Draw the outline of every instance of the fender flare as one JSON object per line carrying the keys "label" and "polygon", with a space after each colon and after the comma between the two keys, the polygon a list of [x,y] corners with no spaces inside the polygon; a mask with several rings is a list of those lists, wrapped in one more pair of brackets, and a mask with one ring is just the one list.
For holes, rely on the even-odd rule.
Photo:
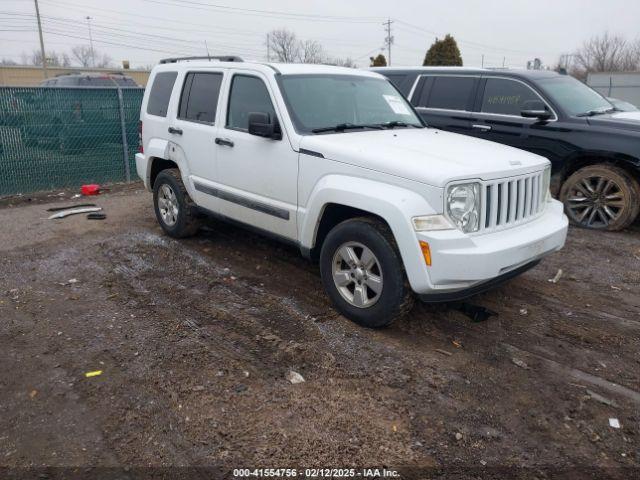
{"label": "fender flare", "polygon": [[585,165],[594,164],[596,159],[603,160],[599,163],[608,163],[619,164],[623,166],[636,171],[636,177],[640,179],[640,157],[635,157],[631,155],[611,151],[597,150],[586,150],[573,153],[563,163],[561,174],[562,183],[574,172]]}
{"label": "fender flare", "polygon": [[[412,217],[440,213],[430,205],[426,198],[414,191],[392,184],[379,182],[364,178],[339,175],[327,175],[318,182],[311,193],[305,208],[300,208],[298,213],[299,239],[301,247],[310,249],[314,247],[319,226],[327,204],[337,204],[356,208],[378,216],[388,224],[395,239],[410,283],[414,289],[424,282],[419,280],[427,274],[421,250],[412,223]],[[438,205],[443,205],[442,194],[440,192]]]}
{"label": "fender flare", "polygon": [[189,180],[190,176],[188,165],[184,151],[178,144],[170,141],[158,138],[155,138],[150,140],[144,154],[148,160],[146,170],[146,175],[145,182],[151,190],[153,187],[150,183],[150,178],[153,164],[156,159],[168,160],[174,162],[178,167],[184,184],[189,194],[193,196],[193,189]]}

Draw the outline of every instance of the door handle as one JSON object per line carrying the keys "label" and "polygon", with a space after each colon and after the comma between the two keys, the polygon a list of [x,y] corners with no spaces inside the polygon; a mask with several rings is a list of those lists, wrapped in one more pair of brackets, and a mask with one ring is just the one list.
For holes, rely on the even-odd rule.
{"label": "door handle", "polygon": [[171,127],[169,127],[168,130],[169,133],[178,135],[182,135],[183,132],[182,129]]}
{"label": "door handle", "polygon": [[218,138],[215,138],[215,143],[218,145],[232,147],[234,146],[234,144],[231,140],[223,138]]}
{"label": "door handle", "polygon": [[483,132],[487,132],[491,130],[492,128],[492,127],[488,125],[479,124],[476,124],[472,125],[473,130],[474,129],[479,130]]}

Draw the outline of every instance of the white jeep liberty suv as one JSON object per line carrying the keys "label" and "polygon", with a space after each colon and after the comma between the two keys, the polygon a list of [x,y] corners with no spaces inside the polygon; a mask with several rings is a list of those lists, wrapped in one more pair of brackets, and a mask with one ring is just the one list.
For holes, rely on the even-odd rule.
{"label": "white jeep liberty suv", "polygon": [[153,195],[156,215],[162,229],[173,238],[194,235],[205,214],[241,223],[297,245],[306,257],[319,261],[323,286],[338,310],[352,320],[367,327],[383,327],[408,311],[416,295],[423,301],[454,301],[473,295],[526,271],[546,255],[563,247],[568,223],[561,204],[549,197],[549,161],[542,157],[494,143],[426,127],[410,105],[388,80],[376,73],[338,67],[314,65],[247,63],[236,57],[166,59],[153,69],[142,105],[140,129],[140,152],[136,156],[137,172]]}

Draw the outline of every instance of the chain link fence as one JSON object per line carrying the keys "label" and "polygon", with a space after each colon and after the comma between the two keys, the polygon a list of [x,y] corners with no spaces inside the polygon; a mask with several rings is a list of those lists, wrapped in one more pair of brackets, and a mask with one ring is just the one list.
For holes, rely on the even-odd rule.
{"label": "chain link fence", "polygon": [[68,88],[46,87],[0,87],[0,196],[51,189],[73,187],[86,183],[105,183],[123,181],[130,181],[135,172],[135,154],[138,144],[138,121],[144,88],[88,88],[76,87]]}

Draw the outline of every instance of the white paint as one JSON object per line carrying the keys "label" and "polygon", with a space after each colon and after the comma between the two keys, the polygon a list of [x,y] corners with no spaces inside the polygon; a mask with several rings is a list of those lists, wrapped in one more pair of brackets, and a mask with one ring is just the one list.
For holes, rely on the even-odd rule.
{"label": "white paint", "polygon": [[[561,204],[554,200],[547,201],[539,215],[499,232],[467,234],[457,230],[414,232],[412,217],[444,213],[445,189],[451,182],[468,181],[485,182],[543,171],[550,164],[545,158],[496,143],[432,129],[404,128],[315,135],[302,135],[296,132],[278,85],[276,71],[264,64],[198,61],[158,65],[151,76],[161,71],[178,71],[167,119],[145,115],[149,89],[145,93],[142,108],[144,154],[136,155],[137,171],[149,189],[150,156],[168,155],[168,140],[182,144],[178,153],[172,151],[180,168],[187,190],[196,203],[232,218],[294,240],[307,249],[314,247],[318,224],[327,205],[333,203],[355,207],[380,216],[388,223],[396,240],[411,287],[417,293],[450,292],[468,288],[558,250],[564,245],[568,223]],[[259,77],[265,82],[283,132],[283,140],[266,139],[224,127],[231,75],[239,72]],[[224,74],[215,125],[204,128],[182,121],[183,141],[170,138],[166,128],[175,121],[184,74],[188,71],[218,71]],[[193,179],[225,192],[290,212],[287,220],[195,191]],[[276,65],[281,74],[337,74],[384,78],[375,72],[317,65]],[[431,267],[426,266],[419,245],[419,239],[430,243],[433,262]],[[234,141],[234,147],[211,145],[217,136]],[[395,113],[406,106],[390,97],[385,100]],[[297,153],[301,148],[321,153],[325,158]]]}

